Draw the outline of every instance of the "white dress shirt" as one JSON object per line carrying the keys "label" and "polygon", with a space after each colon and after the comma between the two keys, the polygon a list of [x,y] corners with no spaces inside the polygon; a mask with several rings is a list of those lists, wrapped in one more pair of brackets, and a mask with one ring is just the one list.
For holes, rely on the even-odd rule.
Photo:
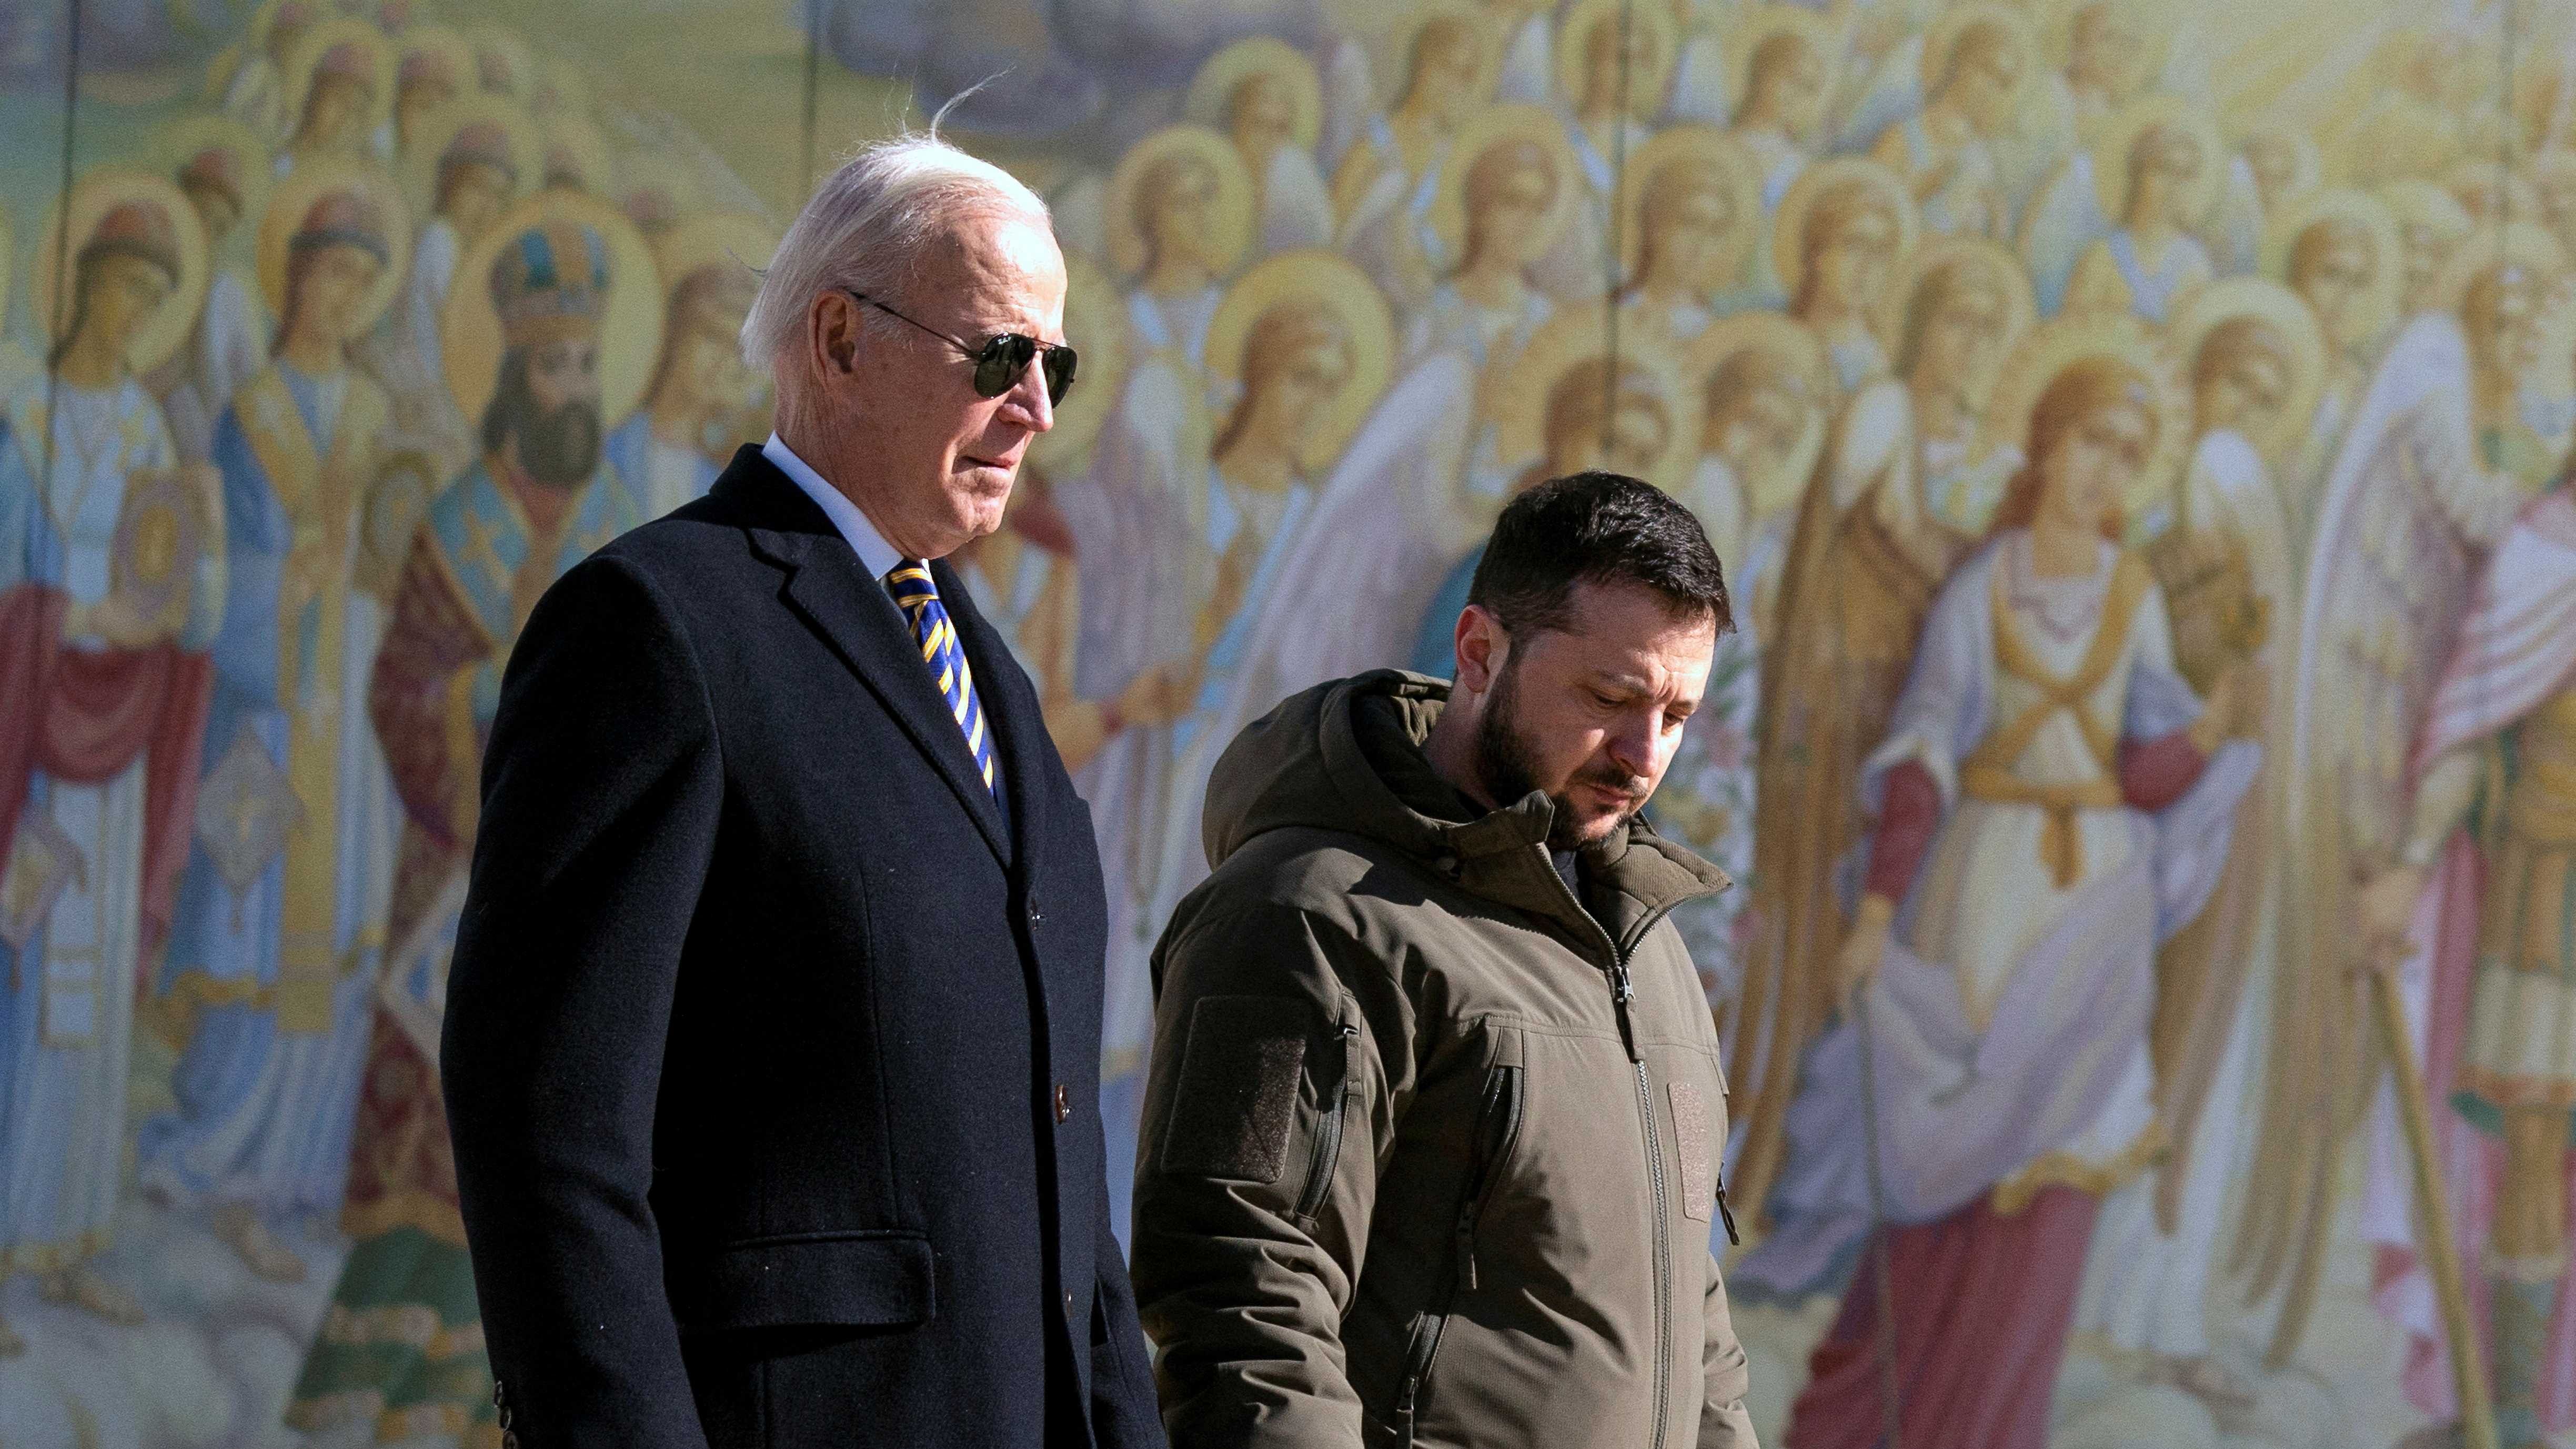
{"label": "white dress shirt", "polygon": [[871,577],[880,582],[907,562],[848,497],[828,483],[773,432],[762,446],[763,455],[789,477],[827,516],[854,550]]}

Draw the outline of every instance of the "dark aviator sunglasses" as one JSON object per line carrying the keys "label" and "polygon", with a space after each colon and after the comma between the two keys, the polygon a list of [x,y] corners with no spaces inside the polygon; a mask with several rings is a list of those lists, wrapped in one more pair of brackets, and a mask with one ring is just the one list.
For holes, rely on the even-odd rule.
{"label": "dark aviator sunglasses", "polygon": [[976,364],[972,382],[979,397],[998,398],[1013,389],[1033,358],[1039,358],[1051,406],[1061,406],[1075,379],[1078,357],[1076,350],[1067,344],[1049,343],[1025,334],[995,334],[977,348],[917,320],[867,294],[851,290],[847,294],[940,340]]}

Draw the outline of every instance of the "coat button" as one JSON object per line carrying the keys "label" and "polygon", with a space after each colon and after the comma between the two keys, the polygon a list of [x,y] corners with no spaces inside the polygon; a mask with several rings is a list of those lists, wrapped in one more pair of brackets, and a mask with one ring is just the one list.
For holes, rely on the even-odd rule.
{"label": "coat button", "polygon": [[514,1431],[505,1431],[501,1434],[500,1449],[520,1449],[519,1438]]}
{"label": "coat button", "polygon": [[1060,1124],[1066,1123],[1070,1117],[1072,1109],[1067,1087],[1060,1083],[1055,1086],[1053,1098],[1053,1108],[1056,1122]]}
{"label": "coat button", "polygon": [[1075,1315],[1075,1295],[1069,1290],[1063,1294],[1063,1300],[1065,1312],[1069,1320]]}
{"label": "coat button", "polygon": [[496,1409],[502,1407],[506,1400],[505,1382],[496,1379],[493,1394],[493,1403]]}

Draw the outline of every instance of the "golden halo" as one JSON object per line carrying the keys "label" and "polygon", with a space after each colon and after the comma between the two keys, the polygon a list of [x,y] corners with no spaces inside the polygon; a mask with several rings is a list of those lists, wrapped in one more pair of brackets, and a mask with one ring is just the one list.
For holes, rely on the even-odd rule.
{"label": "golden halo", "polygon": [[2000,27],[2009,43],[2018,49],[2023,62],[2014,95],[2017,100],[2028,93],[2040,62],[2037,40],[2025,15],[2000,4],[1979,3],[1960,6],[1945,11],[1926,32],[1920,63],[1919,77],[1922,95],[1928,99],[1936,93],[1951,64],[1958,41],[1971,26],[1982,23]]}
{"label": "golden halo", "polygon": [[1589,38],[1605,20],[1615,28],[1625,8],[1628,24],[1643,33],[1653,48],[1653,70],[1630,76],[1631,113],[1658,114],[1680,57],[1680,37],[1670,5],[1636,4],[1631,0],[1576,0],[1561,19],[1555,38],[1556,81],[1568,107],[1581,103],[1587,80]]}
{"label": "golden halo", "polygon": [[[263,0],[246,30],[247,42],[253,51],[265,53],[269,48],[277,19],[287,0]],[[306,8],[317,13],[317,21],[325,7],[320,0],[313,0]]]}
{"label": "golden halo", "polygon": [[[2106,0],[2118,17],[2142,35],[2143,42],[2136,64],[2135,85],[2148,88],[2167,67],[2176,26],[2162,8],[2163,0]],[[2050,7],[2039,34],[2046,62],[2061,72],[2071,63],[2074,25],[2081,13],[2090,7],[2085,0],[2065,0]]]}
{"label": "golden halo", "polygon": [[1500,74],[1503,45],[1488,17],[1470,0],[1426,0],[1408,7],[1389,38],[1392,47],[1384,71],[1386,82],[1377,87],[1380,108],[1397,105],[1410,81],[1413,52],[1423,31],[1436,21],[1444,19],[1464,21],[1478,44],[1478,69],[1474,93],[1479,102],[1490,99]]}
{"label": "golden halo", "polygon": [[1065,254],[1068,281],[1063,322],[1065,339],[1078,349],[1080,364],[1075,388],[1054,411],[1054,428],[1032,440],[1031,457],[1049,477],[1067,477],[1083,471],[1106,417],[1122,392],[1134,350],[1124,300],[1114,283],[1089,260],[1075,253]]}
{"label": "golden halo", "polygon": [[598,127],[582,116],[561,112],[540,118],[538,127],[544,149],[544,169],[550,178],[566,175],[581,191],[600,196],[612,187],[614,177],[609,146]]}
{"label": "golden halo", "polygon": [[1562,122],[1545,110],[1528,105],[1500,104],[1479,111],[1462,126],[1448,153],[1449,161],[1440,168],[1427,223],[1441,244],[1443,254],[1452,264],[1462,258],[1467,226],[1465,184],[1478,159],[1495,145],[1524,140],[1537,144],[1549,157],[1556,175],[1549,210],[1526,234],[1520,256],[1526,262],[1546,253],[1573,214],[1581,173]]}
{"label": "golden halo", "polygon": [[2187,133],[2201,147],[2202,165],[2187,205],[2191,217],[2205,219],[2216,200],[2228,170],[2229,154],[2207,110],[2178,95],[2157,92],[2130,103],[2108,119],[2093,145],[2093,182],[2102,213],[2116,225],[2123,224],[2128,203],[2129,157],[2136,142],[2149,130],[2159,126]]}
{"label": "golden halo", "polygon": [[2144,323],[2126,314],[2055,320],[2040,324],[2028,333],[2001,370],[1976,445],[1975,457],[1988,457],[2006,446],[2018,452],[2027,446],[2033,410],[2051,383],[2070,366],[2088,358],[2111,357],[2129,365],[2147,379],[2157,425],[2155,449],[2128,491],[2125,508],[2132,518],[2167,489],[2189,447],[2189,400],[2167,358],[2158,350]]}
{"label": "golden halo", "polygon": [[1307,301],[1323,306],[1339,317],[1351,342],[1352,369],[1341,390],[1323,410],[1311,432],[1300,462],[1310,473],[1327,467],[1335,460],[1385,388],[1391,375],[1395,327],[1384,299],[1365,273],[1335,253],[1314,248],[1278,254],[1255,265],[1228,288],[1211,321],[1206,346],[1206,371],[1212,381],[1239,385],[1244,345],[1262,315],[1283,301]]}
{"label": "golden halo", "polygon": [[395,58],[393,46],[384,33],[366,21],[342,17],[319,22],[300,36],[287,68],[285,82],[288,88],[285,114],[290,131],[302,127],[316,67],[329,51],[343,44],[358,46],[367,64],[372,89],[363,127],[368,133],[384,125],[391,116],[394,98]]}
{"label": "golden halo", "polygon": [[2545,289],[2554,287],[2568,280],[2569,264],[2564,249],[2554,235],[2535,223],[2514,222],[2500,235],[2491,229],[2478,233],[2460,246],[2442,275],[2435,294],[2444,299],[2446,309],[2456,314],[2465,301],[2465,293],[2478,274],[2500,263],[2521,265],[2539,274]]}
{"label": "golden halo", "polygon": [[2323,171],[2322,153],[2316,142],[2304,131],[2291,126],[2248,126],[2239,136],[2236,147],[2238,154],[2245,154],[2257,141],[2270,140],[2284,143],[2290,148],[2292,159],[2292,179],[2281,199],[2285,204],[2294,202],[2322,185]]}
{"label": "golden halo", "polygon": [[2168,337],[2175,369],[2186,389],[2190,384],[2202,344],[2217,326],[2240,317],[2257,317],[2281,335],[2288,349],[2289,388],[2273,426],[2265,435],[2249,439],[2265,457],[2278,459],[2307,433],[2325,379],[2327,344],[2312,312],[2289,287],[2263,277],[2241,276],[2220,280],[2196,291],[2170,325]]}
{"label": "golden halo", "polygon": [[461,131],[477,123],[488,123],[500,129],[515,172],[510,199],[524,198],[537,187],[543,171],[543,154],[536,126],[521,108],[504,98],[469,90],[425,118],[416,144],[400,158],[403,187],[415,214],[425,219],[435,211],[438,200],[439,169],[442,156]]}
{"label": "golden halo", "polygon": [[[57,282],[77,288],[76,260],[106,216],[120,204],[139,202],[160,206],[171,221],[181,265],[176,283],[155,313],[138,328],[128,347],[126,362],[133,373],[146,373],[170,357],[186,338],[203,307],[210,275],[207,243],[199,217],[172,180],[158,175],[119,168],[100,168],[81,178],[70,194],[68,226],[63,226],[61,206],[49,209],[36,256],[32,301],[50,352],[69,322],[75,298],[57,295]],[[66,235],[72,240],[71,258],[60,258],[57,241]]]}
{"label": "golden halo", "polygon": [[301,166],[278,186],[274,202],[262,218],[257,239],[257,274],[271,316],[284,317],[291,242],[308,210],[328,192],[356,192],[376,207],[383,224],[388,253],[376,280],[359,308],[356,330],[362,333],[384,314],[406,278],[413,233],[405,203],[394,183],[376,168],[344,164]]}
{"label": "golden halo", "polygon": [[[509,27],[493,21],[482,21],[465,26],[462,33],[473,48],[477,64],[477,85],[489,93],[503,95],[525,104],[535,89],[535,64],[533,51],[525,40]],[[487,58],[497,62],[502,75],[498,89],[483,84],[482,65]]]}
{"label": "golden halo", "polygon": [[1865,158],[1845,156],[1809,165],[1784,195],[1774,219],[1772,262],[1786,296],[1796,297],[1802,284],[1805,259],[1804,239],[1810,210],[1820,195],[1855,182],[1877,189],[1897,220],[1896,253],[1900,267],[1910,258],[1919,233],[1919,217],[1906,184],[1888,167]]}
{"label": "golden halo", "polygon": [[689,277],[706,268],[719,265],[739,271],[756,285],[759,272],[767,267],[779,241],[778,231],[760,218],[741,213],[713,213],[690,217],[664,232],[650,243],[658,275],[668,299]]}
{"label": "golden halo", "polygon": [[487,281],[501,253],[526,231],[550,220],[578,223],[599,232],[606,246],[611,281],[600,333],[601,431],[610,432],[634,410],[658,360],[665,315],[664,294],[648,245],[629,221],[605,201],[581,192],[553,188],[518,202],[467,254],[457,271],[441,317],[446,383],[462,415],[471,423],[481,418],[497,383],[505,347],[499,318]]}
{"label": "golden halo", "polygon": [[1322,102],[1320,76],[1313,62],[1296,48],[1273,36],[1255,36],[1224,47],[1201,66],[1188,88],[1183,118],[1223,134],[1228,132],[1233,95],[1245,81],[1259,75],[1275,76],[1287,86],[1292,106],[1291,136],[1298,147],[1312,152],[1320,135]]}
{"label": "golden halo", "polygon": [[2468,235],[2475,225],[2466,210],[2449,190],[2434,182],[2418,178],[2403,178],[2383,183],[2375,192],[2401,228],[2422,227],[2432,230],[2437,236],[2455,241]]}
{"label": "golden halo", "polygon": [[[1904,287],[1891,289],[1886,319],[1878,334],[1890,340],[1891,357],[1902,350],[1907,317],[1916,295],[1932,277],[1947,269],[1964,265],[1975,265],[2001,288],[2005,311],[2001,352],[2007,357],[2038,320],[2036,301],[2026,268],[2006,247],[1980,237],[1962,235],[1933,237],[1910,260]],[[1981,394],[1993,378],[1975,380],[1970,395]]]}
{"label": "golden halo", "polygon": [[1189,155],[1208,165],[1218,181],[1211,225],[1211,264],[1220,275],[1232,270],[1249,246],[1255,222],[1252,181],[1231,141],[1204,126],[1182,123],[1160,129],[1132,145],[1113,172],[1105,204],[1112,264],[1120,275],[1132,278],[1144,271],[1148,246],[1140,218],[1136,214],[1138,192],[1145,177],[1166,159]]}
{"label": "golden halo", "polygon": [[401,69],[415,53],[434,53],[443,60],[454,78],[456,98],[468,95],[480,89],[473,47],[459,31],[443,24],[417,23],[403,30],[395,39],[397,86]]}
{"label": "golden halo", "polygon": [[1725,363],[1749,351],[1765,351],[1782,358],[1807,382],[1813,403],[1809,422],[1785,465],[1763,477],[1741,480],[1747,491],[1746,516],[1759,521],[1797,502],[1826,443],[1833,413],[1827,402],[1834,390],[1832,372],[1823,346],[1811,331],[1780,312],[1752,311],[1727,316],[1712,324],[1685,352],[1686,376],[1692,387],[1685,403],[1704,415],[1702,399],[1710,379]]}
{"label": "golden halo", "polygon": [[1740,285],[1761,225],[1761,166],[1741,141],[1712,125],[1683,124],[1667,128],[1646,141],[1630,157],[1622,179],[1620,202],[1622,219],[1622,276],[1634,278],[1641,260],[1644,237],[1644,204],[1648,189],[1670,166],[1687,163],[1703,167],[1716,175],[1731,204],[1734,221],[1730,234],[1731,255],[1725,268],[1732,285]]}
{"label": "golden halo", "polygon": [[657,224],[666,228],[702,211],[701,188],[695,167],[688,158],[673,149],[653,147],[626,150],[615,157],[611,199],[649,234]]}
{"label": "golden halo", "polygon": [[2405,262],[2401,236],[2393,212],[2374,195],[2349,188],[2326,188],[2296,199],[2266,227],[2260,250],[2260,274],[2286,284],[2291,282],[2290,266],[2299,237],[2320,223],[2346,220],[2365,229],[2371,239],[2375,263],[2371,289],[2356,301],[2352,317],[2353,337],[2328,340],[2339,347],[2378,335],[2395,321],[2401,298]]}
{"label": "golden halo", "polygon": [[2543,201],[2536,187],[2524,175],[2504,169],[2495,159],[2472,156],[2457,161],[2443,174],[2442,183],[2471,217],[2473,223],[2483,225],[2494,219],[2489,209],[2470,204],[2469,193],[2503,190],[2500,204],[2513,216],[2536,216],[2544,214]]}
{"label": "golden halo", "polygon": [[237,224],[256,223],[266,204],[275,172],[273,153],[269,145],[245,123],[219,113],[188,116],[170,125],[159,148],[163,161],[160,169],[174,178],[190,159],[208,150],[219,148],[229,154],[241,194]]}
{"label": "golden halo", "polygon": [[1802,37],[1829,72],[1844,46],[1836,28],[1820,12],[1794,3],[1771,3],[1756,6],[1730,25],[1731,51],[1727,59],[1730,104],[1739,105],[1750,97],[1751,67],[1756,54],[1772,39],[1787,32]]}
{"label": "golden halo", "polygon": [[[1595,305],[1560,312],[1534,333],[1528,345],[1500,371],[1489,372],[1480,391],[1481,413],[1495,427],[1496,459],[1509,477],[1544,458],[1546,417],[1551,396],[1568,371],[1607,354],[1608,330],[1602,307]],[[1666,401],[1670,430],[1665,451],[1645,474],[1646,480],[1679,497],[1697,461],[1699,405],[1689,388],[1678,356],[1668,349],[1623,349],[1618,357],[1621,370],[1642,373]]]}

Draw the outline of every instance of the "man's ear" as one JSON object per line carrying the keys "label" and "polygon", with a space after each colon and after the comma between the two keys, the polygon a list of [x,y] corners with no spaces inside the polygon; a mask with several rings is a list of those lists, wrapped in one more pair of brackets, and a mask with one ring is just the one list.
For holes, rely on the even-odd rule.
{"label": "man's ear", "polygon": [[1456,684],[1463,691],[1479,695],[1490,692],[1495,679],[1508,660],[1510,641],[1498,618],[1483,606],[1470,604],[1460,614],[1454,633]]}
{"label": "man's ear", "polygon": [[823,377],[846,376],[853,370],[860,333],[861,320],[857,303],[843,293],[832,291],[818,295],[809,311],[808,322],[809,345],[818,371]]}

